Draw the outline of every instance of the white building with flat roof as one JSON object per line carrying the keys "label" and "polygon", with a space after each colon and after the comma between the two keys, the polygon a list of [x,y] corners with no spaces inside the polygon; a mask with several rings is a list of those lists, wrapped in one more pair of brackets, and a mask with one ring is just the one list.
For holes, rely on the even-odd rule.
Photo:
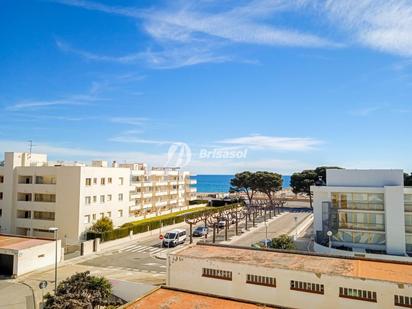
{"label": "white building with flat roof", "polygon": [[412,188],[404,187],[404,175],[402,170],[357,170],[331,169],[327,171],[327,186],[313,186],[311,189],[313,193],[314,221],[314,226],[317,242],[325,243],[328,239],[327,232],[332,232],[331,242],[334,248],[349,249],[360,252],[383,253],[394,255],[404,255],[408,252],[412,252]]}
{"label": "white building with flat roof", "polygon": [[190,173],[172,169],[154,169],[150,170],[143,164],[118,164],[114,162],[110,167],[106,161],[93,161],[90,166],[78,163],[53,163],[48,161],[46,154],[20,153],[6,152],[4,161],[0,167],[0,233],[6,233],[31,236],[50,237],[54,235],[47,230],[51,227],[59,227],[59,237],[65,242],[73,242],[83,238],[85,232],[99,219],[103,217],[111,218],[115,227],[120,226],[125,223],[149,216],[154,216],[162,213],[180,210],[188,206],[189,201],[196,198],[196,189],[191,186],[196,182],[190,179]]}
{"label": "white building with flat roof", "polygon": [[198,244],[170,253],[167,259],[167,286],[171,288],[240,300],[283,308],[310,308],[325,309],[336,308],[367,309],[412,307],[412,263],[356,258],[346,258],[303,252],[249,248],[224,245]]}

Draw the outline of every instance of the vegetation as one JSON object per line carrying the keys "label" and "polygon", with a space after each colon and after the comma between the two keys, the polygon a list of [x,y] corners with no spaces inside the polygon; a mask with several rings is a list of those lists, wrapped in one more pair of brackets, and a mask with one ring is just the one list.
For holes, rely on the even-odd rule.
{"label": "vegetation", "polygon": [[112,296],[112,287],[109,281],[102,277],[91,276],[89,271],[78,273],[66,279],[59,284],[55,295],[47,294],[45,297],[45,302],[44,309],[64,309],[87,308],[93,309],[96,308],[111,308],[122,305],[122,302],[118,299]]}
{"label": "vegetation", "polygon": [[256,191],[257,191],[257,187],[254,181],[255,180],[254,175],[253,173],[246,171],[244,172],[235,174],[235,177],[230,181],[231,187],[230,192],[242,192],[246,193],[249,203],[250,204],[252,203],[253,197]]}
{"label": "vegetation", "polygon": [[409,176],[407,173],[404,173],[404,185],[407,186],[412,186],[412,172]]}
{"label": "vegetation", "polygon": [[310,199],[310,205],[313,209],[312,200],[312,193],[310,190],[311,186],[315,185],[315,183],[321,179],[322,181],[326,182],[326,169],[341,169],[338,167],[319,167],[314,170],[305,170],[299,173],[294,173],[291,177],[291,182],[290,184],[293,192],[296,194],[302,193],[308,195]]}
{"label": "vegetation", "polygon": [[296,248],[294,242],[292,238],[285,234],[283,234],[276,238],[274,238],[272,239],[271,248],[276,249],[290,250],[294,250]]}
{"label": "vegetation", "polygon": [[262,193],[266,194],[271,204],[271,205],[275,205],[274,201],[274,197],[275,193],[281,190],[283,181],[281,175],[276,173],[268,172],[256,172],[253,176],[253,181],[256,186],[257,190]]}
{"label": "vegetation", "polygon": [[141,220],[125,224],[120,228],[115,229],[111,231],[99,233],[90,230],[87,234],[87,240],[99,238],[103,241],[108,241],[129,236],[131,231],[134,234],[142,233],[157,229],[161,227],[183,222],[187,219],[192,219],[238,207],[238,203],[220,207],[201,207],[194,210],[186,210],[155,217]]}
{"label": "vegetation", "polygon": [[104,217],[95,222],[91,228],[92,231],[101,233],[111,231],[113,230],[113,223],[111,219],[107,217]]}

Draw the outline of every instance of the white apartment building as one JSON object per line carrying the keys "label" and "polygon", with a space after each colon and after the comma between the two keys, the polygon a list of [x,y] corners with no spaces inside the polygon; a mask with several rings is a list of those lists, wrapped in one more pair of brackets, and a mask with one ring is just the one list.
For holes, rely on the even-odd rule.
{"label": "white apartment building", "polygon": [[356,258],[342,258],[317,254],[246,248],[223,245],[197,244],[168,254],[167,265],[167,287],[171,288],[260,304],[284,308],[314,308],[321,309],[340,308],[363,309],[394,308],[412,308],[412,263],[406,263]]}
{"label": "white apartment building", "polygon": [[99,219],[103,217],[110,217],[116,227],[131,221],[168,211],[175,211],[187,206],[190,200],[196,197],[195,188],[191,188],[195,182],[190,180],[189,173],[166,169],[156,169],[149,171],[144,164],[113,164],[109,168],[106,161],[93,161],[90,166],[77,163],[66,164],[48,162],[47,155],[42,154],[5,152],[5,161],[0,165],[0,233],[46,237],[52,237],[52,233],[47,230],[51,227],[59,227],[59,237],[64,242],[74,242],[82,239],[86,231]]}
{"label": "white apartment building", "polygon": [[314,226],[317,242],[325,243],[328,239],[327,232],[332,231],[331,242],[334,248],[351,249],[356,252],[379,253],[385,253],[393,255],[405,255],[407,251],[412,254],[412,188],[404,187],[403,170],[349,170],[329,169],[327,173],[327,186],[315,186],[311,188],[314,195]]}

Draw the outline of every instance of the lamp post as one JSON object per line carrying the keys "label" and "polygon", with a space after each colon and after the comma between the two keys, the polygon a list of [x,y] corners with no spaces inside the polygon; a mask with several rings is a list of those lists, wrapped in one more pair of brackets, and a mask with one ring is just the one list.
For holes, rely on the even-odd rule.
{"label": "lamp post", "polygon": [[298,237],[297,224],[298,217],[296,216],[294,217],[295,223],[295,239],[296,241]]}
{"label": "lamp post", "polygon": [[327,234],[327,235],[329,239],[329,248],[332,248],[331,238],[333,234],[332,231],[328,231]]}
{"label": "lamp post", "polygon": [[55,244],[55,285],[54,292],[56,296],[57,290],[57,272],[58,254],[58,241],[57,237],[58,229],[57,227],[52,227],[48,229],[50,230],[48,231],[53,232],[54,236]]}
{"label": "lamp post", "polygon": [[266,220],[265,222],[265,247],[267,250],[268,246],[268,226]]}

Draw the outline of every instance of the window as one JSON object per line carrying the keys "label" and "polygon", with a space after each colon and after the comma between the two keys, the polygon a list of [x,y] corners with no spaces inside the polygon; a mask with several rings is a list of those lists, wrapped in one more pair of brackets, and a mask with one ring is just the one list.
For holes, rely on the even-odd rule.
{"label": "window", "polygon": [[93,221],[97,220],[96,219],[96,214],[93,214],[92,217]]}
{"label": "window", "polygon": [[18,183],[21,184],[32,184],[33,181],[33,177],[31,176],[19,176],[18,179]]}
{"label": "window", "polygon": [[276,278],[263,276],[254,275],[248,274],[247,277],[246,283],[250,284],[267,286],[274,287],[276,287]]}
{"label": "window", "polygon": [[104,218],[104,213],[100,213],[100,218]]}
{"label": "window", "polygon": [[85,215],[84,218],[84,224],[86,224],[90,223],[90,215]]}
{"label": "window", "polygon": [[18,193],[18,197],[17,195],[18,201],[23,201],[27,202],[32,201],[32,194],[30,193]]}
{"label": "window", "polygon": [[203,277],[213,278],[216,279],[227,280],[232,281],[232,273],[231,271],[227,271],[214,269],[203,268],[202,278]]}
{"label": "window", "polygon": [[93,178],[93,184],[97,184],[97,178]]}
{"label": "window", "polygon": [[93,203],[96,203],[97,201],[97,196],[93,196]]}
{"label": "window", "polygon": [[56,177],[54,176],[36,176],[35,178],[36,184],[56,184]]}
{"label": "window", "polygon": [[54,194],[37,194],[36,192],[35,196],[35,200],[36,202],[40,202],[55,203],[56,201],[56,195]]}
{"label": "window", "polygon": [[107,202],[112,201],[112,195],[110,194],[108,195],[107,196],[107,201],[109,201]]}
{"label": "window", "polygon": [[124,181],[124,178],[123,177],[119,177],[119,185],[123,185]]}
{"label": "window", "polygon": [[39,220],[43,220],[54,221],[55,219],[55,214],[54,212],[50,212],[34,211],[34,215],[33,218]]}
{"label": "window", "polygon": [[4,183],[4,176],[0,176],[0,183]]}
{"label": "window", "polygon": [[91,186],[92,182],[91,178],[86,178],[85,181],[85,185],[87,186]]}
{"label": "window", "polygon": [[322,284],[317,284],[308,282],[292,281],[294,280],[290,281],[290,289],[293,290],[311,293],[322,294],[324,294],[324,285]]}
{"label": "window", "polygon": [[109,183],[107,184],[112,184],[112,179],[110,176],[107,181]]}
{"label": "window", "polygon": [[17,218],[24,219],[30,219],[31,217],[31,211],[21,210],[17,210]]}
{"label": "window", "polygon": [[0,217],[2,217],[2,209],[0,207]]}
{"label": "window", "polygon": [[399,306],[408,308],[412,308],[412,297],[403,296],[397,295],[395,295],[394,298],[394,302],[395,306]]}
{"label": "window", "polygon": [[0,200],[3,200],[3,192],[0,192]]}
{"label": "window", "polygon": [[123,217],[123,210],[118,210],[118,217]]}
{"label": "window", "polygon": [[111,212],[107,212],[107,217],[110,218],[111,218]]}
{"label": "window", "polygon": [[121,193],[118,194],[118,199],[119,201],[123,201],[123,194]]}
{"label": "window", "polygon": [[105,178],[101,178],[101,185],[105,185]]}
{"label": "window", "polygon": [[86,196],[85,199],[85,204],[87,205],[91,204],[91,197],[90,196]]}
{"label": "window", "polygon": [[372,302],[377,302],[377,296],[376,292],[347,288],[340,287],[339,292],[339,297],[346,298],[354,299]]}
{"label": "window", "polygon": [[101,195],[100,198],[100,203],[105,203],[105,195]]}

